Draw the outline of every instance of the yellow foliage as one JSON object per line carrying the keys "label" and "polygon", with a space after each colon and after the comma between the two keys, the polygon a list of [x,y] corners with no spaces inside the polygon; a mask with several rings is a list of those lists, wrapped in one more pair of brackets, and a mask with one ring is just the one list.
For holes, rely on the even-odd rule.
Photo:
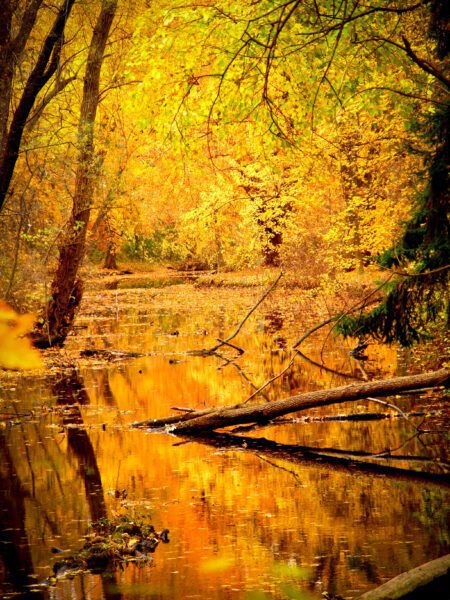
{"label": "yellow foliage", "polygon": [[29,340],[25,337],[26,333],[30,330],[33,324],[34,318],[33,314],[19,315],[5,303],[0,300],[0,368],[7,369],[30,369],[42,367],[42,361],[38,351],[33,348]]}

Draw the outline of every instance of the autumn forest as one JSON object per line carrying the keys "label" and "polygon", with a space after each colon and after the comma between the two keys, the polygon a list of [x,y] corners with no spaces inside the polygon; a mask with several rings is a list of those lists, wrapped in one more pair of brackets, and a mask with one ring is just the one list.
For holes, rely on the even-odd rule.
{"label": "autumn forest", "polygon": [[326,599],[447,598],[450,568],[450,413],[447,388],[450,377],[449,323],[450,5],[444,0],[75,0],[0,0],[0,593],[1,597],[84,598]]}

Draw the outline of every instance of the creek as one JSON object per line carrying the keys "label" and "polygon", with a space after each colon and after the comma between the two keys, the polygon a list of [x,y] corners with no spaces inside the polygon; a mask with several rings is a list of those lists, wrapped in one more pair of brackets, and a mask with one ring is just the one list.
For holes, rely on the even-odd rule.
{"label": "creek", "polygon": [[[450,552],[450,488],[437,483],[338,469],[326,464],[295,461],[243,448],[213,447],[192,439],[182,439],[164,432],[150,433],[130,427],[131,422],[170,415],[174,406],[198,408],[238,403],[283,368],[289,358],[288,346],[318,320],[312,292],[299,297],[287,289],[272,294],[248,321],[234,342],[246,350],[240,358],[228,348],[224,358],[192,356],[186,351],[214,346],[216,339],[228,336],[261,294],[262,287],[233,288],[195,285],[195,280],[177,277],[120,280],[120,285],[92,282],[84,299],[75,334],[66,342],[68,356],[84,348],[138,352],[146,356],[119,362],[81,361],[78,370],[4,379],[0,384],[0,405],[3,418],[0,434],[0,594],[3,598],[24,597],[62,599],[230,599],[249,600],[280,599],[319,600],[325,591],[350,599],[415,566]],[[419,437],[409,421],[396,417],[371,421],[307,421],[299,413],[297,421],[248,433],[284,443],[381,453],[388,449],[395,455],[422,457],[414,466],[442,472],[449,461],[449,436],[438,429]],[[52,547],[74,552],[81,547],[89,522],[106,515],[113,516],[125,512],[150,518],[156,529],[170,529],[170,543],[158,546],[152,561],[141,566],[132,564],[108,574],[85,573],[31,593],[27,586],[48,578],[54,558]],[[271,400],[302,391],[330,388],[368,376],[402,375],[408,371],[408,356],[388,347],[371,345],[364,364],[350,357],[351,344],[321,334],[307,340],[302,349],[312,361],[326,363],[328,370],[301,359],[258,398]],[[387,411],[383,406],[362,402],[310,411],[314,416]],[[404,411],[428,412],[433,398],[427,392],[396,397],[395,401]],[[405,458],[404,466],[411,469],[411,461]]]}

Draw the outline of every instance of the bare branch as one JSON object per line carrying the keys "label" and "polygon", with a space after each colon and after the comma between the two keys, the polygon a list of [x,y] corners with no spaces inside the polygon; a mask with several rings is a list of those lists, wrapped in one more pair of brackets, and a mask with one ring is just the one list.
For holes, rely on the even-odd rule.
{"label": "bare branch", "polygon": [[245,353],[242,349],[228,342],[235,338],[240,331],[247,320],[277,285],[284,273],[281,271],[277,278],[265,292],[252,308],[251,308],[232,334],[224,340],[219,340],[219,344],[218,344],[210,349],[206,349],[198,351],[193,351],[189,353],[201,356],[206,356],[217,353],[215,352],[224,345],[230,346],[236,349],[240,354]]}

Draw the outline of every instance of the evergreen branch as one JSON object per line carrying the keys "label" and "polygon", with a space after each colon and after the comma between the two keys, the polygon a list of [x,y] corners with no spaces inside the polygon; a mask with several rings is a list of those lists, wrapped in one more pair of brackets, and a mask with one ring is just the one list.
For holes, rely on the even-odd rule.
{"label": "evergreen branch", "polygon": [[411,277],[424,277],[441,272],[442,272],[449,269],[450,265],[448,264],[428,271],[416,273],[410,273],[398,271],[390,269],[388,269],[390,273],[400,276],[408,278]]}

